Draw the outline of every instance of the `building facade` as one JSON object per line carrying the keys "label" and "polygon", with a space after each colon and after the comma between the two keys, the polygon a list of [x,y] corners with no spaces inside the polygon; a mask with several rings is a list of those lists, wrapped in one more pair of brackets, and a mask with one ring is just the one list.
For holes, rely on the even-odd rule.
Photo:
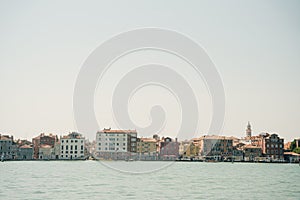
{"label": "building facade", "polygon": [[199,150],[200,156],[204,158],[204,159],[221,160],[232,158],[233,148],[233,140],[231,137],[210,135],[208,135],[200,137],[199,146]]}
{"label": "building facade", "polygon": [[135,130],[113,130],[109,128],[110,129],[103,129],[102,131],[98,131],[96,134],[96,151],[95,155],[97,158],[108,159],[126,159],[131,156],[136,156],[137,150],[137,131]]}
{"label": "building facade", "polygon": [[246,145],[243,147],[244,157],[244,161],[255,161],[255,159],[262,156],[262,149],[259,147],[250,145]]}
{"label": "building facade", "polygon": [[157,150],[158,141],[156,139],[152,138],[137,138],[137,155],[140,161],[141,160],[155,160],[157,156],[158,151]]}
{"label": "building facade", "polygon": [[32,139],[32,142],[34,150],[34,159],[38,159],[40,158],[39,153],[39,148],[43,145],[48,145],[52,147],[50,148],[53,148],[55,144],[58,140],[57,136],[53,134],[45,135],[47,134],[41,133],[40,135]]}
{"label": "building facade", "polygon": [[179,158],[179,142],[178,142],[176,137],[175,140],[171,140],[173,139],[169,137],[164,138],[164,136],[161,141],[159,143],[160,152],[159,153],[159,158],[162,160],[177,160],[175,159]]}
{"label": "building facade", "polygon": [[[68,160],[79,160],[86,159],[85,152],[85,139],[80,133],[74,132],[72,132],[67,135],[60,138],[60,155],[59,159]],[[55,153],[55,149],[54,147],[54,151]]]}
{"label": "building facade", "polygon": [[283,160],[284,158],[284,139],[279,137],[277,134],[268,134],[264,137],[263,138],[263,142],[262,151],[264,155],[265,156],[274,160]]}
{"label": "building facade", "polygon": [[31,145],[26,145],[26,144],[24,145],[19,147],[18,150],[17,156],[16,159],[19,160],[32,160],[33,158],[33,153],[34,155],[33,148]]}
{"label": "building facade", "polygon": [[0,133],[0,158],[1,156],[4,160],[8,160],[12,159],[12,150],[13,140],[13,136],[5,135],[1,135]]}

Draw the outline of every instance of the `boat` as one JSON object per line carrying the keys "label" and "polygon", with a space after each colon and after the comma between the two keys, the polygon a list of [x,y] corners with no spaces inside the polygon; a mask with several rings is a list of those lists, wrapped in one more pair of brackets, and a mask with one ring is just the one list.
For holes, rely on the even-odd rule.
{"label": "boat", "polygon": [[1,162],[4,162],[4,154],[2,152],[1,158]]}

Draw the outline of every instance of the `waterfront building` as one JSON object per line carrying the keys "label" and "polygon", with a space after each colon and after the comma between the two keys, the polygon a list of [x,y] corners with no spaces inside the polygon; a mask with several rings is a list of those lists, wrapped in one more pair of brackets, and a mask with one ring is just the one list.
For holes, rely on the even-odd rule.
{"label": "waterfront building", "polygon": [[55,159],[54,154],[54,148],[52,146],[45,144],[41,145],[40,144],[39,150],[39,154],[38,152],[39,158],[37,159],[44,160],[50,160]]}
{"label": "waterfront building", "polygon": [[152,138],[137,138],[137,155],[140,161],[141,160],[156,160],[157,158],[157,153],[158,155],[157,148],[158,142],[156,139]]}
{"label": "waterfront building", "polygon": [[189,148],[191,141],[185,140],[186,141],[181,141],[179,144],[179,156],[182,158],[187,159],[187,149]]}
{"label": "waterfront building", "polygon": [[199,144],[199,148],[200,156],[205,159],[222,160],[230,159],[232,158],[233,148],[233,139],[230,137],[222,136],[210,135],[207,135],[200,137]]}
{"label": "waterfront building", "polygon": [[194,138],[190,140],[189,144],[186,149],[185,156],[187,158],[192,160],[194,159],[198,159],[199,157],[199,151],[200,151],[199,147],[200,139],[198,138]]}
{"label": "waterfront building", "polygon": [[284,158],[284,139],[279,137],[277,134],[265,134],[267,135],[263,137],[262,151],[265,157],[267,157],[276,160],[283,160]]}
{"label": "waterfront building", "polygon": [[231,160],[236,161],[243,161],[244,159],[244,153],[242,149],[241,148],[237,148],[237,146],[233,146],[233,151]]}
{"label": "waterfront building", "polygon": [[164,138],[164,136],[159,143],[159,145],[160,151],[159,156],[161,160],[176,160],[179,156],[179,142],[178,142],[176,137],[174,141],[173,142],[172,138],[168,137]]}
{"label": "waterfront building", "polygon": [[286,162],[295,163],[299,163],[300,161],[300,154],[298,154],[294,152],[284,152],[284,159]]}
{"label": "waterfront building", "polygon": [[19,147],[18,150],[16,159],[19,160],[32,160],[33,158],[33,153],[34,155],[33,148],[31,145],[26,145],[26,144],[24,145]]}
{"label": "waterfront building", "polygon": [[12,150],[13,140],[13,136],[5,135],[0,134],[0,157],[2,157],[2,155],[5,160],[9,160],[12,159]]}
{"label": "waterfront building", "polygon": [[56,141],[58,141],[58,140],[57,136],[52,134],[46,135],[43,133],[40,134],[40,135],[32,139],[32,143],[34,148],[34,159],[38,159],[40,158],[39,153],[39,148],[43,145],[48,145],[52,147],[50,148],[53,148]]}
{"label": "waterfront building", "polygon": [[255,158],[261,157],[262,155],[262,149],[259,147],[251,145],[246,145],[244,146],[243,147],[244,157],[244,161],[255,161]]}
{"label": "waterfront building", "polygon": [[107,129],[103,129],[102,131],[98,131],[96,134],[96,157],[106,159],[127,159],[132,156],[136,156],[137,148],[137,131],[135,130],[113,130],[111,128]]}
{"label": "waterfront building", "polygon": [[58,158],[65,160],[73,160],[84,159],[86,158],[85,151],[85,139],[80,133],[74,132],[72,132],[67,135],[60,138],[60,157]]}

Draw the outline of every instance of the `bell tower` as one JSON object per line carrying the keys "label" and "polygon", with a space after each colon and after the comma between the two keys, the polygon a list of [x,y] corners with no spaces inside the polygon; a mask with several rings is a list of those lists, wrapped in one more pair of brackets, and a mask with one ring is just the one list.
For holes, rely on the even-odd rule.
{"label": "bell tower", "polygon": [[246,137],[249,137],[250,138],[252,134],[252,131],[251,126],[249,120],[248,123],[246,131]]}

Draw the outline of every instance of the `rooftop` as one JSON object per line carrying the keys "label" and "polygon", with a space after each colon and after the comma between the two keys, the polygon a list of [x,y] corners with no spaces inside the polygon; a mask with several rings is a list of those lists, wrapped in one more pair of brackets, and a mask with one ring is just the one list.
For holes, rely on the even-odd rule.
{"label": "rooftop", "polygon": [[205,136],[201,136],[200,139],[210,139],[225,140],[225,139],[228,140],[233,140],[233,138],[231,137],[226,136],[212,135],[203,135]]}
{"label": "rooftop", "polygon": [[33,148],[29,145],[24,145],[19,148],[25,149],[31,148]]}
{"label": "rooftop", "polygon": [[125,134],[130,133],[137,133],[137,131],[135,130],[115,130],[108,128],[110,129],[105,129],[105,128],[101,131],[98,132],[107,133],[127,133]]}
{"label": "rooftop", "polygon": [[140,138],[140,141],[143,142],[157,142],[155,139],[151,138]]}
{"label": "rooftop", "polygon": [[13,140],[11,139],[13,138],[8,135],[1,135],[0,133],[0,140]]}
{"label": "rooftop", "polygon": [[74,132],[70,132],[69,134],[62,137],[62,139],[84,139],[84,138],[80,133]]}

